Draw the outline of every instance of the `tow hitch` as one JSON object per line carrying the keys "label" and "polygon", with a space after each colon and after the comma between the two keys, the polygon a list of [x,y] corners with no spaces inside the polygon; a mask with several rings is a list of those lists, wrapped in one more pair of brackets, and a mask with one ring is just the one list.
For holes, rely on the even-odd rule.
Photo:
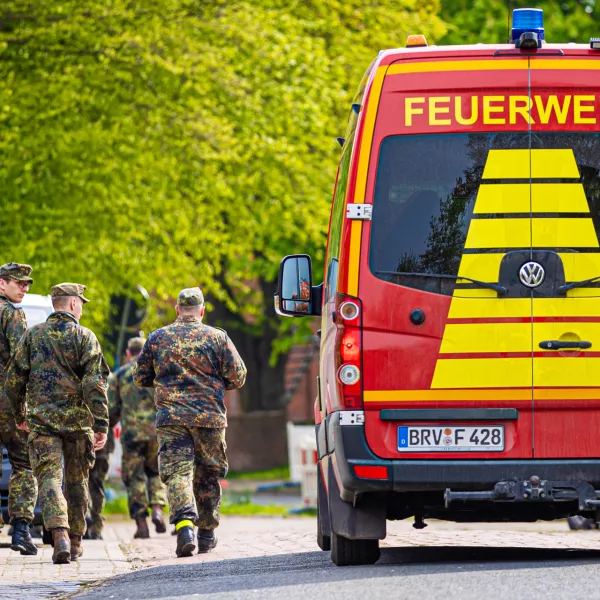
{"label": "tow hitch", "polygon": [[592,485],[584,481],[554,481],[542,480],[537,476],[532,476],[529,480],[521,481],[503,481],[496,483],[492,491],[453,491],[447,487],[444,495],[445,507],[449,508],[450,503],[457,501],[527,502],[556,502],[577,500],[579,504],[579,511],[600,508],[600,491],[596,491]]}

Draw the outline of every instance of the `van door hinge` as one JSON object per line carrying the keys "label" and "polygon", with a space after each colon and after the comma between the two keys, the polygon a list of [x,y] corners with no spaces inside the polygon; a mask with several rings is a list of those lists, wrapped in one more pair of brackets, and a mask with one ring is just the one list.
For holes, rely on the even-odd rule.
{"label": "van door hinge", "polygon": [[368,204],[347,204],[347,218],[351,220],[372,220],[372,205]]}

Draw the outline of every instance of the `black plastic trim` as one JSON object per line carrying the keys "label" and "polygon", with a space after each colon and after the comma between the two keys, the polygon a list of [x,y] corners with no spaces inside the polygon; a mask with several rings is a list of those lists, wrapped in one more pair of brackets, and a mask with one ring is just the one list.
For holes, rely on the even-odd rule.
{"label": "black plastic trim", "polygon": [[[488,460],[484,459],[450,460],[445,459],[431,460],[386,460],[375,456],[367,444],[363,426],[339,426],[339,415],[336,421],[328,421],[328,434],[335,439],[335,462],[342,484],[342,494],[346,498],[365,492],[394,491],[400,492],[415,491],[443,491],[449,487],[459,490],[476,490],[492,488],[497,482],[511,480],[529,480],[533,475],[543,479],[559,481],[585,481],[593,485],[596,489],[600,489],[600,459],[544,459]],[[390,475],[390,480],[371,480],[358,478],[354,473],[354,465],[386,466]]]}
{"label": "black plastic trim", "polygon": [[384,421],[430,421],[434,420],[455,421],[480,421],[491,420],[495,421],[518,420],[518,410],[511,408],[486,408],[478,409],[474,408],[472,409],[384,409],[380,411],[380,419]]}

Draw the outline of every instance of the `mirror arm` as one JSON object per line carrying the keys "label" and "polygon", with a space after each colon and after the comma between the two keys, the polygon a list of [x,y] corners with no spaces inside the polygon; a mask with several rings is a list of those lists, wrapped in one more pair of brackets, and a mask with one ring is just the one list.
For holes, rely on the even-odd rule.
{"label": "mirror arm", "polygon": [[323,290],[324,284],[322,283],[317,286],[312,286],[311,293],[311,298],[312,310],[311,315],[318,316],[322,315],[322,308]]}

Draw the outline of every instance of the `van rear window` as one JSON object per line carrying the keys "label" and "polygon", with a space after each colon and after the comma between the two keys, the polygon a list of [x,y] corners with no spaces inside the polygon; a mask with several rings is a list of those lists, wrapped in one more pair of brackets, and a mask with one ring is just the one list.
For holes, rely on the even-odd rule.
{"label": "van rear window", "polygon": [[[404,286],[451,296],[458,284],[451,279],[399,275],[393,273],[411,273],[457,275],[489,150],[496,149],[572,148],[585,191],[596,232],[600,230],[600,135],[595,133],[514,133],[440,134],[412,136],[394,136],[384,139],[380,147],[373,204],[369,258],[370,269],[376,277]],[[469,252],[506,252],[507,248],[479,249],[470,248]],[[502,218],[509,215],[476,215],[481,218]],[[485,180],[484,185],[497,185],[505,182]]]}

